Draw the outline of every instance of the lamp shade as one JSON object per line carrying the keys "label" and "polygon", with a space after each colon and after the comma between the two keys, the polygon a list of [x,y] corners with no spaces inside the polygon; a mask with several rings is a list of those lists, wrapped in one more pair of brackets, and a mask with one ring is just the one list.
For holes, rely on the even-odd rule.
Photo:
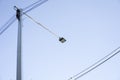
{"label": "lamp shade", "polygon": [[62,37],[59,37],[59,41],[62,43],[66,42],[66,39]]}

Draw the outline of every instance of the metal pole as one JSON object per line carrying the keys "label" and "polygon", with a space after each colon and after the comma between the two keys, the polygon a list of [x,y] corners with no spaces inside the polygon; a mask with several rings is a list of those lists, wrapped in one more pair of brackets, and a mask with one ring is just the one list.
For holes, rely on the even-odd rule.
{"label": "metal pole", "polygon": [[22,51],[22,19],[21,21],[22,15],[22,10],[21,9],[17,9],[16,12],[16,16],[18,20],[18,31],[17,44],[17,68],[16,72],[17,70],[16,75],[16,80],[22,80],[22,63],[21,59],[22,59],[21,55]]}

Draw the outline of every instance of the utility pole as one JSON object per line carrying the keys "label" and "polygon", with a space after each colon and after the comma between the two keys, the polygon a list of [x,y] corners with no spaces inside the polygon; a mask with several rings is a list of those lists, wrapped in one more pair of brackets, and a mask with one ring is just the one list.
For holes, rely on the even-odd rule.
{"label": "utility pole", "polygon": [[[14,8],[16,11],[16,17],[18,21],[18,31],[17,44],[17,65],[16,76],[16,80],[22,80],[22,16],[23,14],[30,18],[35,22],[38,24],[38,22],[37,22],[29,16],[22,11],[24,10],[17,8],[15,5]],[[57,38],[58,36],[57,35],[47,28],[41,24],[39,22],[39,25],[43,27],[43,28],[47,30],[51,33],[55,35]],[[66,42],[66,39],[62,38],[64,37],[59,37],[59,41],[62,43]]]}
{"label": "utility pole", "polygon": [[[26,14],[27,13],[34,9],[35,8],[39,6],[45,2],[49,0],[38,0],[38,1],[28,6],[22,10],[23,9],[17,8],[15,5],[14,8],[16,11],[16,19],[15,16],[14,15],[9,19],[5,25],[4,24],[2,28],[0,28],[0,35],[5,31],[9,28],[7,27],[11,27],[9,26],[16,20],[17,17],[18,23],[18,28],[17,43],[17,63],[16,67],[17,65],[16,74],[16,80],[22,80],[22,15],[25,15],[30,18],[35,22],[37,22],[31,18],[31,17]],[[38,24],[49,32],[56,36],[56,37],[60,39],[58,40],[62,43],[67,42],[65,41],[67,40],[62,37],[60,37],[44,26],[42,24],[38,23],[36,24]]]}
{"label": "utility pole", "polygon": [[16,8],[16,17],[18,20],[18,31],[17,44],[17,68],[16,72],[17,70],[16,74],[17,72],[16,76],[16,80],[22,80],[22,55],[21,57],[22,53],[22,9],[20,9]]}

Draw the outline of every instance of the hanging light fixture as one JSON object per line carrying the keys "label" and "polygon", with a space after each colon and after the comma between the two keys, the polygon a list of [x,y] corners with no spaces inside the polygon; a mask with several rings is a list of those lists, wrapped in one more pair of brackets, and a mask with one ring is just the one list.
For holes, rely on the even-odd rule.
{"label": "hanging light fixture", "polygon": [[59,37],[59,41],[62,43],[66,42],[66,39],[62,37]]}

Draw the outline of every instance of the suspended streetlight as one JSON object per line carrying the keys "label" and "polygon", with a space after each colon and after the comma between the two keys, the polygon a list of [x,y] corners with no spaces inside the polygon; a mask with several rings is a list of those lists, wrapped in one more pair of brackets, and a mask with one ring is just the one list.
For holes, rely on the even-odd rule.
{"label": "suspended streetlight", "polygon": [[62,37],[59,37],[59,41],[62,43],[66,42],[66,39]]}

